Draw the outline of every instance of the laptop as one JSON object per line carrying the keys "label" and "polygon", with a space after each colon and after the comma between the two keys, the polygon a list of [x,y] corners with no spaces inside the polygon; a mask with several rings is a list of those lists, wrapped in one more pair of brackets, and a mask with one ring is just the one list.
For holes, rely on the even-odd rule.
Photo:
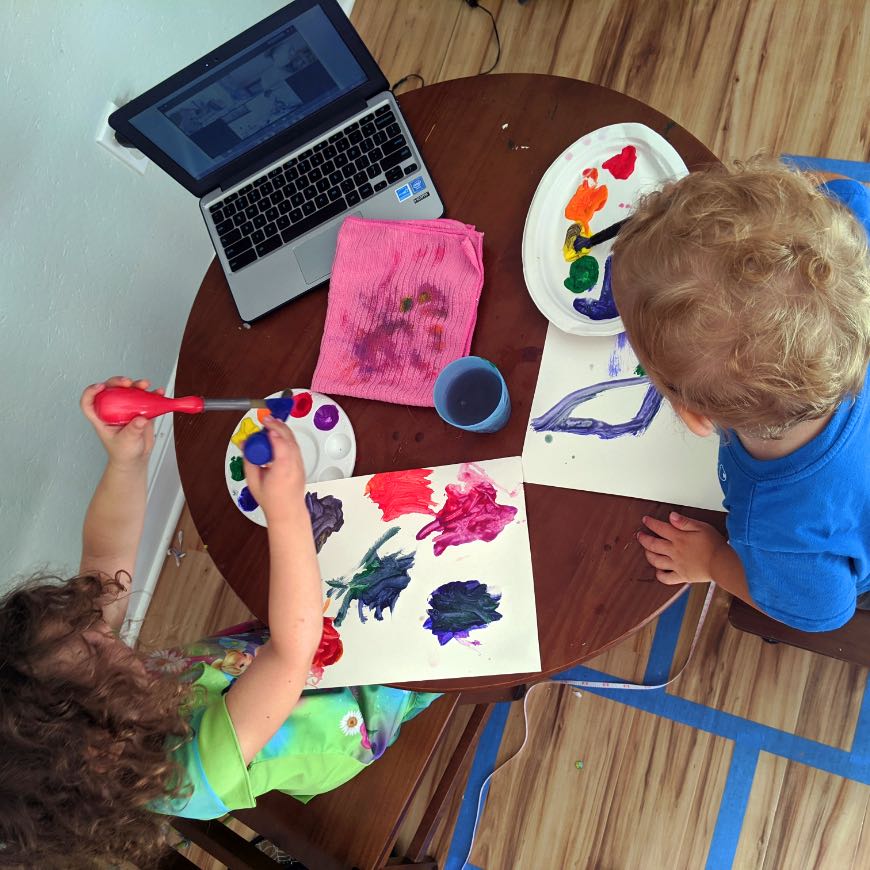
{"label": "laptop", "polygon": [[335,0],[296,0],[114,112],[108,120],[120,144],[134,146],[195,195],[241,318],[250,322],[325,281],[330,275],[339,227],[348,215],[379,220],[430,219],[443,215],[443,205],[385,77]]}

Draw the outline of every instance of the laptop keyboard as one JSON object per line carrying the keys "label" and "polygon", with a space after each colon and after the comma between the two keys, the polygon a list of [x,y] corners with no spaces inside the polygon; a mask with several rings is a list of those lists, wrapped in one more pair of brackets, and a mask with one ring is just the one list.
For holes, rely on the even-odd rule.
{"label": "laptop keyboard", "polygon": [[277,167],[270,170],[211,206],[209,210],[231,271],[238,271],[366,199],[419,168],[412,160],[413,156],[390,104],[386,104],[360,118]]}

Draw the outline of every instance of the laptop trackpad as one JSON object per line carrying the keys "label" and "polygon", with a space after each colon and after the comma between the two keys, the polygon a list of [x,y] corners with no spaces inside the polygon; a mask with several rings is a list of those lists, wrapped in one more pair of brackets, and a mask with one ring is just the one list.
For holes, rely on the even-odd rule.
{"label": "laptop trackpad", "polygon": [[[337,236],[343,221],[338,221],[294,249],[297,260],[306,282],[310,284],[318,281],[328,276],[331,271],[336,249]],[[360,212],[354,212],[351,216],[360,217]]]}

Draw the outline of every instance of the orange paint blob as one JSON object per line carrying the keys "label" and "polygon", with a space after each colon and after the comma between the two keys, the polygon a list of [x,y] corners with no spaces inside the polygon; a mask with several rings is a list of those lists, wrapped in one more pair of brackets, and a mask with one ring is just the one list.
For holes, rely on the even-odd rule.
{"label": "orange paint blob", "polygon": [[431,469],[414,469],[416,470],[379,473],[372,476],[366,485],[365,494],[380,508],[384,522],[409,513],[433,514],[432,487],[429,480],[432,473]]}
{"label": "orange paint blob", "polygon": [[264,423],[267,418],[271,415],[271,410],[268,408],[257,409],[257,418],[260,423]]}
{"label": "orange paint blob", "polygon": [[[565,216],[568,220],[578,223],[587,228],[594,214],[603,208],[608,198],[608,190],[606,185],[597,185],[597,171],[594,171],[594,177],[591,172],[582,182],[565,208]],[[589,235],[587,231],[584,235]]]}

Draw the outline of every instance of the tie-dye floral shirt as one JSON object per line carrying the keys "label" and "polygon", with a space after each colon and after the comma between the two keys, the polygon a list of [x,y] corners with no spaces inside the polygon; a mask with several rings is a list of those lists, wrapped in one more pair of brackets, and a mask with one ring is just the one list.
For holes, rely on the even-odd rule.
{"label": "tie-dye floral shirt", "polygon": [[190,720],[193,737],[174,754],[187,772],[191,796],[152,804],[153,811],[195,819],[219,818],[231,810],[254,807],[257,796],[277,788],[303,801],[342,785],[379,757],[396,738],[403,722],[411,719],[439,696],[377,686],[306,691],[285,723],[246,767],[225,702],[225,692],[254,659],[259,648],[269,639],[267,629],[242,627],[248,629],[202,641],[186,648],[156,652],[150,659],[151,670],[173,673],[196,686]]}

